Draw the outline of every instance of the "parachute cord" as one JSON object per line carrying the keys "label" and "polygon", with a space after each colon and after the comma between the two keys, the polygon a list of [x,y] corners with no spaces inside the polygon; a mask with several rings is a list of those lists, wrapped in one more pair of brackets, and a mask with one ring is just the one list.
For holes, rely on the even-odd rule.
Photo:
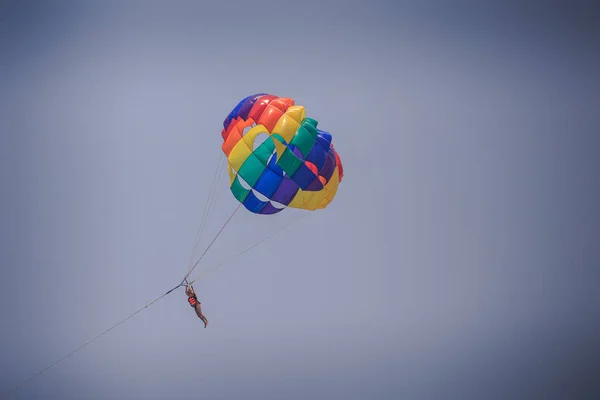
{"label": "parachute cord", "polygon": [[42,374],[62,361],[69,357],[98,339],[136,315],[150,306],[163,298],[175,290],[183,285],[181,282],[180,284],[153,300],[141,308],[120,321],[96,336],[92,339],[77,348],[48,366],[27,379],[11,389],[0,397],[1,400],[33,379]]}
{"label": "parachute cord", "polygon": [[[210,272],[214,271],[218,268],[231,262],[240,256],[274,236],[276,234],[282,231],[306,216],[310,214],[307,212],[303,212],[299,210],[293,215],[303,214],[299,216],[299,217],[288,222],[276,230],[272,232],[258,241],[252,244],[242,251],[225,261],[216,265],[209,269],[202,270],[198,276],[194,279],[189,282],[190,285],[200,278],[204,276]],[[186,277],[186,283],[188,281]]]}
{"label": "parachute cord", "polygon": [[215,197],[218,182],[225,164],[226,158],[222,155],[219,163],[214,175],[209,198],[207,201],[207,204],[204,210],[204,213],[200,228],[200,231],[196,240],[194,248],[189,263],[190,267],[192,266],[193,258],[199,244],[200,240],[199,240],[202,234]]}
{"label": "parachute cord", "polygon": [[212,203],[214,199],[217,187],[217,183],[221,174],[224,165],[225,157],[221,154],[220,160],[215,171],[211,187],[201,222],[200,227],[197,234],[189,261],[188,266],[189,266],[188,275],[193,265],[193,260],[203,232],[209,211],[212,206]]}
{"label": "parachute cord", "polygon": [[231,214],[227,220],[214,237],[200,257],[193,266],[184,277],[184,281],[188,282],[187,281],[189,276],[198,265],[202,259],[219,236],[223,231],[224,229],[229,223],[239,209],[243,203],[239,203],[238,205]]}

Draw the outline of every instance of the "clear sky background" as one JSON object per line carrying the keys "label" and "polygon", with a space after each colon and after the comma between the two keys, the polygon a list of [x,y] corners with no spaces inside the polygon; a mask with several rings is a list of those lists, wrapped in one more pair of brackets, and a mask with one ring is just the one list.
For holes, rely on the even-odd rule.
{"label": "clear sky background", "polygon": [[[589,398],[600,392],[600,287],[599,88],[599,9],[590,2],[274,1],[211,2],[156,1],[4,1],[0,3],[0,311],[0,394],[15,386],[179,283],[184,276],[221,152],[221,124],[233,106],[245,96],[261,91],[296,98],[332,137],[346,169],[344,180],[331,207],[299,218],[293,211],[266,218],[240,210],[196,270],[205,273],[195,286],[211,324],[205,330],[179,289],[11,394],[13,399],[297,399],[301,400]],[[236,206],[222,171],[202,245],[206,246]],[[215,267],[290,221],[292,225],[231,262]]]}

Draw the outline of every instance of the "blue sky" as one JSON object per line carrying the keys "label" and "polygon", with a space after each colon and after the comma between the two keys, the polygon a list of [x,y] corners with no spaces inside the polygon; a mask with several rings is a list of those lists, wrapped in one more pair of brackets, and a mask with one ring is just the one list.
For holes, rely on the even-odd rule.
{"label": "blue sky", "polygon": [[[598,307],[599,215],[598,155],[598,55],[596,39],[598,11],[580,2],[542,7],[533,3],[399,2],[133,2],[8,2],[0,6],[0,96],[1,264],[0,393],[5,392],[178,284],[184,276],[220,153],[222,121],[242,97],[262,91],[295,98],[332,138],[344,164],[345,178],[331,207],[299,218],[293,211],[265,217],[239,211],[196,270],[203,274],[196,287],[211,325],[205,330],[179,289],[13,393],[10,398],[37,399],[274,399],[523,398],[595,394],[600,328]],[[236,206],[222,171],[202,244],[206,246]],[[272,238],[226,264],[215,267],[270,234]],[[288,229],[271,235],[290,221]]]}

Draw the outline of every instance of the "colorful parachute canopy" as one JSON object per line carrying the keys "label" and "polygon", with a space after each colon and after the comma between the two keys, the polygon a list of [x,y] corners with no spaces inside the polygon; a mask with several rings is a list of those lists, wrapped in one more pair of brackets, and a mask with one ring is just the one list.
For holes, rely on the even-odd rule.
{"label": "colorful parachute canopy", "polygon": [[305,108],[294,104],[294,99],[261,93],[249,96],[240,101],[227,117],[224,122],[222,151],[227,155],[231,190],[236,199],[242,203],[249,211],[259,214],[274,214],[288,207],[310,210],[325,208],[334,198],[343,176],[343,167],[339,156],[333,146],[331,134],[317,128],[317,121],[306,116]]}

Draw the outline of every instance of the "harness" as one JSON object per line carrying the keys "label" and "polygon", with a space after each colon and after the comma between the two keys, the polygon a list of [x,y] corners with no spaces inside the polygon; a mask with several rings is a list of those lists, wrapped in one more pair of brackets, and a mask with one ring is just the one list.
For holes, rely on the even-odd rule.
{"label": "harness", "polygon": [[194,295],[188,297],[188,301],[190,305],[190,306],[195,308],[195,307],[198,302],[197,297],[194,293]]}

